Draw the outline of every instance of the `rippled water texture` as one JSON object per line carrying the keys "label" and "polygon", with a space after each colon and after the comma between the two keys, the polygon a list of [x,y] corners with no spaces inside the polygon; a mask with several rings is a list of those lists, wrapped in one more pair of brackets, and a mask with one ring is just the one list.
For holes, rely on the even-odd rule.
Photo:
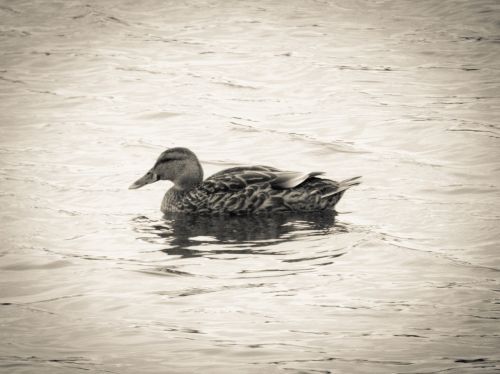
{"label": "rippled water texture", "polygon": [[[500,179],[500,6],[498,1],[260,1],[117,1],[0,1],[0,241],[0,371],[7,373],[194,373],[490,373],[500,371],[499,289]],[[198,154],[207,175],[235,165],[262,164],[299,171],[323,171],[336,180],[362,175],[365,183],[346,192],[335,214],[221,218],[161,216],[159,206],[167,181],[130,192],[127,187],[150,168],[160,152],[170,146],[187,146]]]}

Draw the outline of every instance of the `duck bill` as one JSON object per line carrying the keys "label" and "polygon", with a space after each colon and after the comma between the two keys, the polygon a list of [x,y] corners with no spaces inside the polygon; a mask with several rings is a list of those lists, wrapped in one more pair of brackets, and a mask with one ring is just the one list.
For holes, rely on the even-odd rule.
{"label": "duck bill", "polygon": [[129,186],[129,189],[137,189],[146,185],[149,184],[156,182],[158,179],[157,175],[149,171],[149,172]]}

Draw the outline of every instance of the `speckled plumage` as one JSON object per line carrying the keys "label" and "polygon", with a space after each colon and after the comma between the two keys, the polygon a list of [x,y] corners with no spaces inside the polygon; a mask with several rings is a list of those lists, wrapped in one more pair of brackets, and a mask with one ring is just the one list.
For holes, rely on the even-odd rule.
{"label": "speckled plumage", "polygon": [[[174,186],[166,192],[161,205],[162,212],[179,212],[205,214],[243,214],[263,212],[307,212],[333,209],[335,205],[340,199],[346,189],[360,183],[359,178],[353,178],[339,183],[328,179],[319,178],[320,172],[307,173],[289,172],[266,166],[256,166],[236,167],[220,171],[203,181],[201,167],[194,153],[184,148],[174,148],[164,152],[159,158],[154,167],[142,178],[133,184],[130,188],[137,188],[160,179],[168,179],[174,181]],[[171,168],[176,168],[177,173],[170,173]],[[175,163],[182,162],[182,168]],[[196,173],[197,178],[189,178]]]}

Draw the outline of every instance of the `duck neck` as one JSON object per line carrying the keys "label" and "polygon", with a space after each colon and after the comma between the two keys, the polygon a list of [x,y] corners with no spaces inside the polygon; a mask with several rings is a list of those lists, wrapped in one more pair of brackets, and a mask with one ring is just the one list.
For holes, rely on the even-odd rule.
{"label": "duck neck", "polygon": [[183,170],[183,173],[181,174],[173,181],[174,183],[173,189],[180,193],[184,193],[191,190],[195,188],[201,184],[203,180],[203,171],[201,166],[198,161],[195,165],[191,165]]}

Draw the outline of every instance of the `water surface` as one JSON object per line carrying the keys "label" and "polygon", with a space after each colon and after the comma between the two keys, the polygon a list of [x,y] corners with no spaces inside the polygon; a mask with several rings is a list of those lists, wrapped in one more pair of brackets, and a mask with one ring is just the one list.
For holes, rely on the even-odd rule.
{"label": "water surface", "polygon": [[[500,132],[500,5],[494,1],[227,1],[35,1],[0,1],[0,238],[1,330],[0,371],[8,373],[69,373],[85,371],[115,373],[488,373],[500,370],[499,288]],[[234,165],[261,164],[301,171],[323,171],[336,180],[362,175],[365,183],[347,192],[338,206],[338,214],[218,218],[161,216],[159,205],[168,183],[158,183],[133,192],[126,187],[150,168],[160,152],[172,146],[187,146],[198,154],[207,175]]]}

